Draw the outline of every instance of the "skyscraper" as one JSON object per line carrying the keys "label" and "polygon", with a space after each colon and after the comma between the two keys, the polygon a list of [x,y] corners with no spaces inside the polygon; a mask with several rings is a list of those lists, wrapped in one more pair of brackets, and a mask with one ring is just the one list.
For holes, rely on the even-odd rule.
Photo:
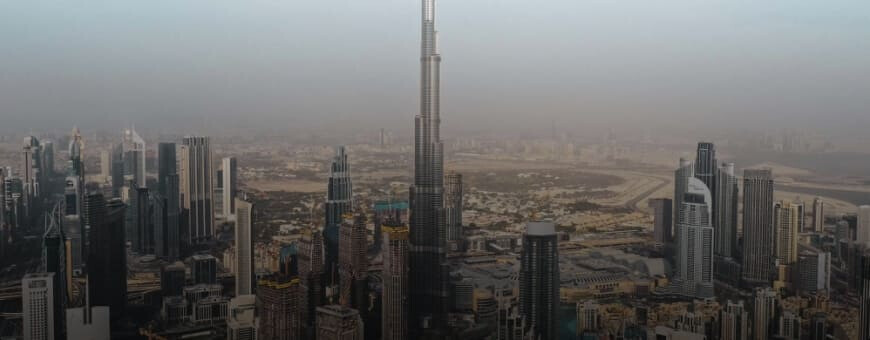
{"label": "skyscraper", "polygon": [[347,215],[341,227],[339,241],[340,246],[339,253],[339,266],[340,286],[339,303],[344,306],[362,310],[366,300],[365,294],[367,269],[368,270],[366,235],[366,218],[364,214],[358,213],[352,217]]}
{"label": "skyscraper", "polygon": [[799,260],[799,264],[797,272],[798,280],[798,288],[802,293],[814,295],[823,292],[831,293],[831,254],[827,252],[805,251],[800,254]]}
{"label": "skyscraper", "polygon": [[68,166],[71,175],[78,176],[81,182],[85,184],[85,172],[83,158],[84,146],[84,142],[79,130],[77,127],[73,127],[70,138],[70,141],[68,147],[69,155]]}
{"label": "skyscraper", "polygon": [[223,200],[223,215],[225,219],[232,220],[234,219],[232,217],[235,211],[235,203],[236,193],[238,189],[237,186],[237,178],[238,174],[236,157],[227,157],[222,159],[222,179],[221,177],[223,192],[222,190]]}
{"label": "skyscraper", "polygon": [[362,319],[357,310],[337,305],[329,305],[316,308],[317,315],[316,318],[317,322],[316,337],[317,340],[364,340],[364,329]]}
{"label": "skyscraper", "polygon": [[870,205],[862,205],[858,207],[857,222],[857,232],[856,243],[866,245],[870,244]]}
{"label": "skyscraper", "polygon": [[447,234],[447,240],[453,250],[458,250],[458,245],[461,241],[463,236],[462,223],[463,195],[463,190],[462,175],[458,173],[452,172],[446,175],[445,182],[444,204]]}
{"label": "skyscraper", "polygon": [[[313,332],[315,325],[315,308],[323,305],[323,290],[322,288],[324,268],[324,252],[323,237],[321,232],[317,230],[310,230],[305,233],[300,241],[298,257],[299,265],[299,270],[301,282],[307,294],[307,307],[305,325]],[[310,337],[311,333],[306,335]]]}
{"label": "skyscraper", "polygon": [[773,224],[773,176],[771,170],[767,169],[760,170],[748,169],[744,171],[743,188],[743,235],[742,278],[748,285],[766,285],[772,278],[773,273],[772,269],[775,250],[775,232]]}
{"label": "skyscraper", "polygon": [[112,198],[120,198],[121,196],[122,189],[125,184],[124,174],[125,170],[123,144],[117,144],[112,147],[111,160]]}
{"label": "skyscraper", "polygon": [[732,258],[736,257],[738,244],[737,231],[738,207],[738,181],[735,175],[733,163],[725,163],[718,169],[717,188],[715,204],[713,226],[716,235],[714,243],[715,247],[714,251],[717,256]]}
{"label": "skyscraper", "polygon": [[67,289],[71,283],[67,281],[72,277],[67,275],[67,248],[66,239],[62,227],[62,204],[57,204],[52,211],[47,217],[43,239],[42,266],[45,272],[54,274],[52,293],[54,300],[53,307],[55,335],[61,335],[65,333],[65,312],[67,304]]}
{"label": "skyscraper", "polygon": [[825,221],[825,214],[824,209],[825,205],[823,200],[819,197],[815,197],[813,201],[813,208],[812,212],[813,216],[812,230],[813,232],[820,233],[824,231]]}
{"label": "skyscraper", "polygon": [[744,307],[743,300],[733,304],[730,299],[720,313],[721,326],[720,331],[721,336],[720,339],[739,340],[749,340],[750,329],[749,328],[749,314]]}
{"label": "skyscraper", "polygon": [[678,251],[678,256],[681,260],[678,267],[675,282],[679,287],[682,295],[701,298],[714,298],[713,279],[713,230],[711,222],[712,212],[712,195],[704,183],[699,178],[690,178],[683,198],[677,225]]}
{"label": "skyscraper", "polygon": [[449,297],[447,288],[448,272],[446,261],[447,233],[445,229],[445,214],[443,208],[443,144],[440,138],[440,56],[437,45],[437,32],[435,28],[435,0],[422,0],[420,113],[415,117],[414,172],[414,182],[409,191],[410,202],[410,242],[411,246],[410,261],[411,286],[410,299],[410,330],[437,333],[443,327],[447,301]]}
{"label": "skyscraper", "polygon": [[116,320],[123,316],[126,302],[127,288],[126,248],[124,230],[125,205],[118,199],[106,202],[101,193],[91,193],[86,196],[84,212],[90,229],[89,237],[90,241],[87,270],[89,278],[88,295],[93,306],[109,306],[112,320]]}
{"label": "skyscraper", "polygon": [[42,158],[42,170],[46,178],[50,177],[54,175],[54,161],[55,157],[54,152],[54,145],[52,141],[47,141],[45,140],[41,142],[40,147],[42,150],[41,154]]}
{"label": "skyscraper", "polygon": [[235,228],[236,271],[236,296],[253,294],[253,290],[255,282],[254,267],[253,227],[254,221],[254,204],[238,197],[234,205],[237,209],[233,212],[237,216]]}
{"label": "skyscraper", "polygon": [[56,323],[60,321],[55,319],[55,309],[60,308],[55,303],[55,285],[54,281],[58,279],[53,273],[35,273],[25,275],[21,282],[22,292],[22,311],[23,331],[24,339],[39,340],[54,340],[56,337]]}
{"label": "skyscraper", "polygon": [[776,251],[776,258],[779,260],[780,264],[787,265],[795,264],[798,259],[798,242],[799,230],[803,216],[803,204],[799,202],[783,202],[777,202],[774,206],[774,224],[776,232],[776,241],[775,245]]}
{"label": "skyscraper", "polygon": [[774,318],[775,316],[778,298],[776,291],[768,287],[766,288],[757,288],[755,291],[755,297],[753,319],[753,325],[754,329],[753,334],[753,338],[757,340],[767,340],[772,335]]}
{"label": "skyscraper", "polygon": [[189,136],[184,138],[181,148],[180,189],[182,200],[183,213],[186,217],[182,240],[187,246],[204,243],[212,239],[214,222],[212,154],[209,137],[204,137]]}
{"label": "skyscraper", "polygon": [[179,177],[177,169],[176,147],[175,143],[160,143],[158,146],[158,192],[161,199],[163,207],[162,211],[163,241],[163,247],[158,255],[169,259],[174,260],[179,258],[180,218],[180,198]]}
{"label": "skyscraper", "polygon": [[[696,158],[694,168],[694,176],[702,181],[709,190],[713,198],[717,198],[717,180],[716,178],[719,166],[717,162],[715,144],[708,142],[698,142]],[[710,202],[711,208],[715,207],[714,202]]]}
{"label": "skyscraper", "polygon": [[654,239],[656,247],[660,248],[671,242],[672,238],[672,232],[673,222],[672,218],[673,210],[672,206],[673,202],[671,199],[661,198],[649,199],[648,205],[653,210],[654,220]]}
{"label": "skyscraper", "polygon": [[124,173],[128,180],[132,180],[137,188],[144,188],[146,185],[146,174],[145,170],[146,160],[145,158],[146,146],[145,142],[135,130],[134,128],[124,130],[123,146],[124,158],[124,165],[125,169]]}
{"label": "skyscraper", "polygon": [[408,261],[409,241],[409,228],[398,221],[387,221],[382,228],[383,236],[383,265],[382,276],[383,282],[382,305],[382,324],[383,340],[400,340],[408,338],[408,281],[409,265]]}
{"label": "skyscraper", "polygon": [[302,315],[307,308],[305,304],[305,296],[298,277],[286,275],[276,275],[258,280],[257,296],[259,300],[257,314],[260,319],[258,338],[263,339],[294,340],[300,340],[305,339],[302,332],[304,319]]}
{"label": "skyscraper", "polygon": [[870,339],[870,253],[865,252],[859,261],[861,262],[860,271],[861,284],[860,291],[861,296],[860,303],[860,318],[857,323],[859,326],[858,339],[862,340],[866,340]]}
{"label": "skyscraper", "polygon": [[326,280],[328,285],[334,285],[333,279],[337,278],[338,272],[339,244],[339,230],[341,226],[344,215],[353,211],[353,198],[352,183],[350,175],[350,167],[348,161],[347,155],[343,146],[336,147],[336,153],[331,163],[327,191],[327,195],[325,207],[325,215],[326,219],[323,233],[326,244]]}
{"label": "skyscraper", "polygon": [[554,224],[549,222],[531,222],[527,226],[523,239],[519,279],[520,311],[532,329],[535,337],[542,339],[557,339],[560,277],[559,269],[557,237]]}
{"label": "skyscraper", "polygon": [[41,154],[40,141],[35,137],[29,136],[24,139],[24,147],[23,176],[22,181],[24,186],[23,191],[23,202],[24,214],[26,222],[30,223],[35,214],[37,200],[40,195],[42,185]]}

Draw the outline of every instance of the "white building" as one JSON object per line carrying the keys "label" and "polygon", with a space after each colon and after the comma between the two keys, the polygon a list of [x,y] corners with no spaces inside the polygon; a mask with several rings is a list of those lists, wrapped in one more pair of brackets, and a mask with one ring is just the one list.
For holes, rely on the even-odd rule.
{"label": "white building", "polygon": [[55,339],[54,300],[53,283],[54,277],[54,273],[36,273],[25,275],[21,282],[23,307],[22,312],[24,339],[33,340],[51,340]]}
{"label": "white building", "polygon": [[228,340],[257,340],[258,320],[255,315],[256,305],[256,295],[242,295],[230,300],[228,309],[227,322],[227,334]]}

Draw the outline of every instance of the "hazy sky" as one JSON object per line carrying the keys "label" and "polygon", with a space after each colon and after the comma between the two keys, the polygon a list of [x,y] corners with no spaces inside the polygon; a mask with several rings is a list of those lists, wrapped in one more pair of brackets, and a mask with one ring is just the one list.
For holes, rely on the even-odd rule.
{"label": "hazy sky", "polygon": [[[777,125],[870,128],[870,1],[753,0],[749,1],[647,0],[437,0],[442,56],[442,115],[446,128],[470,126],[517,129],[528,126],[549,127],[554,120],[562,130],[632,122],[651,126],[713,124],[740,126]],[[79,126],[112,128],[133,122],[140,126],[188,126],[195,128],[221,124],[293,128],[339,126],[409,128],[418,106],[420,0],[293,0],[281,1],[223,0],[74,1],[0,0],[0,131]]]}

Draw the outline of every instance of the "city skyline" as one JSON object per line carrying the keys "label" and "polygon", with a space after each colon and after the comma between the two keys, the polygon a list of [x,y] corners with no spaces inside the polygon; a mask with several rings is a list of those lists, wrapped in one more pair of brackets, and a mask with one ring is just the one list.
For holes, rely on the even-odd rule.
{"label": "city skyline", "polygon": [[[669,2],[656,5],[557,1],[541,6],[494,0],[459,5],[450,0],[416,0],[418,57],[404,54],[405,2],[343,5],[217,2],[192,15],[197,1],[168,7],[159,0],[150,4],[96,4],[86,16],[144,8],[176,11],[100,17],[138,40],[116,42],[94,74],[80,58],[107,51],[101,44],[76,46],[62,71],[53,66],[28,75],[28,70],[55,57],[22,58],[31,53],[70,45],[75,39],[46,42],[57,35],[115,40],[115,32],[89,32],[90,21],[74,24],[83,31],[56,31],[70,22],[67,17],[15,37],[9,63],[16,71],[0,80],[0,101],[13,97],[8,109],[24,111],[0,123],[33,127],[0,134],[0,337],[46,340],[87,339],[384,340],[389,339],[489,340],[624,340],[870,339],[870,160],[870,146],[846,131],[860,131],[864,102],[863,63],[824,64],[830,60],[849,60],[868,52],[850,44],[868,24],[832,21],[831,14],[863,15],[816,5]],[[297,48],[320,36],[319,44],[278,63],[287,46],[273,41],[274,33],[309,23],[328,24],[357,8],[358,17],[286,37]],[[263,35],[245,35],[267,27],[289,8],[311,15]],[[70,114],[47,123],[43,109],[71,100],[88,102],[63,106]],[[468,62],[515,44],[526,47],[488,59],[470,72]],[[809,42],[821,42],[827,53],[781,54]],[[417,75],[416,94],[390,88],[409,75]],[[358,26],[352,39],[331,42],[329,31]],[[159,27],[170,34],[156,38],[149,18],[186,21]],[[94,77],[100,78],[109,102],[90,100]],[[366,65],[375,57],[406,57],[382,69]],[[630,24],[569,9],[592,9],[632,20]],[[176,58],[205,46],[193,69]],[[46,4],[47,12],[27,24],[46,23],[63,4]],[[73,96],[61,90],[72,73],[82,77]],[[59,92],[34,103],[47,73],[58,78],[40,90]],[[368,25],[397,33],[388,39],[365,35]],[[320,62],[305,69],[272,70],[285,62],[304,68],[306,58]],[[111,75],[120,69],[134,85],[123,89]],[[392,116],[411,99],[418,100],[418,109]],[[346,63],[327,68],[339,46]],[[221,48],[243,40],[248,54]],[[367,72],[379,75],[360,87],[355,77]],[[783,38],[819,26],[826,28],[791,40]],[[2,91],[9,80],[21,80],[21,89]],[[239,123],[228,122],[241,106],[247,109]],[[257,75],[244,65],[252,58],[260,61]],[[650,17],[668,22],[644,31]],[[97,108],[88,115],[76,114],[82,104]],[[214,33],[209,20],[229,19]],[[29,5],[0,4],[0,9],[21,10]],[[388,103],[377,92],[389,90],[396,99]],[[164,81],[156,91],[144,78]],[[166,119],[180,105],[192,109]],[[171,57],[156,50],[177,45]],[[282,131],[281,118],[298,123]],[[328,111],[344,106],[353,109],[337,115]],[[294,113],[286,117],[269,116],[284,109]],[[850,34],[824,35],[848,27]],[[605,76],[595,67],[612,64]],[[498,40],[480,35],[497,31]],[[448,30],[439,36],[443,16]],[[839,125],[836,137],[824,135]],[[487,17],[471,16],[485,8]]]}

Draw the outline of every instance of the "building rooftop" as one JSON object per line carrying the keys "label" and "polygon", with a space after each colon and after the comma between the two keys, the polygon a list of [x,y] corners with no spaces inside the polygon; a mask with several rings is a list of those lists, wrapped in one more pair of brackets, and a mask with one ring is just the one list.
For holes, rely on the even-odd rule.
{"label": "building rooftop", "polygon": [[551,222],[531,222],[527,224],[526,235],[535,236],[556,236],[555,228],[555,224]]}

